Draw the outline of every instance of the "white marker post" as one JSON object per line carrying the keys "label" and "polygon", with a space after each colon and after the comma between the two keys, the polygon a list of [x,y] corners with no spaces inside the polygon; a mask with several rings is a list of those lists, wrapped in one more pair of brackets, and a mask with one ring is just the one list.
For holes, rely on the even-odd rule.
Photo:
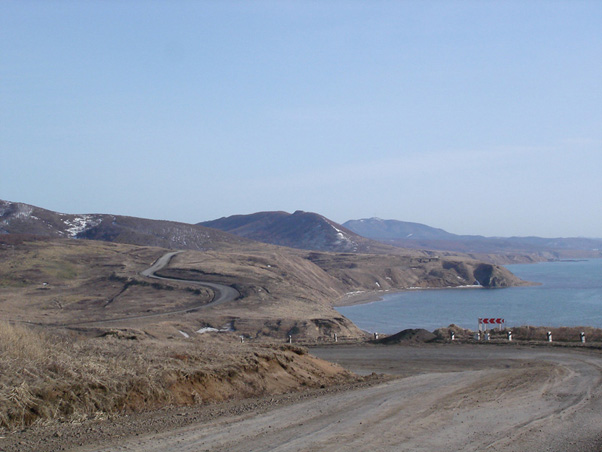
{"label": "white marker post", "polygon": [[547,334],[548,342],[552,342],[552,335],[551,331],[548,331]]}
{"label": "white marker post", "polygon": [[451,341],[454,341],[455,339],[455,334],[452,330],[452,332],[450,332],[450,337]]}
{"label": "white marker post", "polygon": [[334,333],[334,342],[338,342],[338,338],[336,333]]}
{"label": "white marker post", "polygon": [[375,332],[374,335],[374,340],[378,340],[379,336],[377,332]]}
{"label": "white marker post", "polygon": [[292,344],[292,337],[290,334],[288,337],[288,343],[291,344]]}
{"label": "white marker post", "polygon": [[508,331],[507,333],[507,337],[508,341],[512,341],[512,331]]}
{"label": "white marker post", "polygon": [[585,332],[581,332],[580,335],[580,339],[581,343],[585,343],[586,342],[585,337]]}

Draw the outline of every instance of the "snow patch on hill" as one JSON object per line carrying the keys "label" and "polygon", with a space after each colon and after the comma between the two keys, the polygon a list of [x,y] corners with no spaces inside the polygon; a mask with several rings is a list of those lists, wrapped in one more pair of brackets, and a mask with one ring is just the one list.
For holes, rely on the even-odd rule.
{"label": "snow patch on hill", "polygon": [[17,211],[13,214],[13,218],[23,219],[27,219],[31,217],[33,212],[33,207],[28,205],[20,204],[18,204]]}
{"label": "snow patch on hill", "polygon": [[346,234],[341,230],[336,227],[335,225],[328,221],[328,224],[334,229],[336,233],[337,239],[336,243],[339,244],[346,244],[346,246],[354,251],[356,251],[358,246],[356,242],[354,241]]}
{"label": "snow patch on hill", "polygon": [[[33,215],[33,207],[25,204],[17,203],[12,204],[3,202],[0,208],[0,217],[7,217],[2,221],[2,225],[3,224],[9,225],[12,220],[27,220],[32,219],[36,220],[38,218]],[[12,206],[16,206],[17,208],[11,209]]]}
{"label": "snow patch on hill", "polygon": [[81,215],[74,217],[63,219],[66,229],[65,230],[65,234],[72,238],[76,237],[80,233],[91,227],[97,226],[101,221],[92,215]]}

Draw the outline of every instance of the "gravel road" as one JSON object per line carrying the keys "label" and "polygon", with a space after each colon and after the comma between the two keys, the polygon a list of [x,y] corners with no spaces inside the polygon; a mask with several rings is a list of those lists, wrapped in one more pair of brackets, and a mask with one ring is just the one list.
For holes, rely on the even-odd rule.
{"label": "gravel road", "polygon": [[[203,306],[213,306],[234,300],[240,296],[240,293],[232,287],[215,283],[164,277],[155,275],[156,272],[167,266],[173,257],[181,252],[181,251],[167,253],[161,257],[149,268],[139,273],[143,276],[160,280],[181,282],[183,281],[189,284],[204,286],[212,289],[215,295],[213,300],[208,304]],[[177,311],[169,313],[177,313]]]}
{"label": "gravel road", "polygon": [[240,293],[232,287],[220,284],[209,282],[163,277],[154,274],[167,266],[173,257],[182,251],[168,252],[162,256],[149,268],[141,272],[140,275],[146,277],[164,281],[183,282],[192,285],[207,287],[213,290],[214,296],[212,300],[208,303],[192,305],[182,309],[173,310],[148,314],[143,314],[133,315],[108,319],[82,321],[67,323],[55,324],[52,326],[68,326],[97,325],[110,324],[150,318],[169,316],[191,312],[225,303],[236,299],[240,297]]}
{"label": "gravel road", "polygon": [[330,392],[258,412],[231,413],[172,429],[141,434],[101,446],[85,446],[75,450],[86,451],[345,451],[351,450],[416,451],[461,450],[466,451],[602,451],[602,361],[600,351],[549,347],[453,345],[437,346],[334,346],[311,349],[313,354],[338,363],[359,373],[386,372],[399,377],[376,385],[337,392]]}

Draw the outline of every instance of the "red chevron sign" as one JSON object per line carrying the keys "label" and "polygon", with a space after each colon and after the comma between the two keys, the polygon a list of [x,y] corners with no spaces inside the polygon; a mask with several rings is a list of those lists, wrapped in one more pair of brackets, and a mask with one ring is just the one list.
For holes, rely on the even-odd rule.
{"label": "red chevron sign", "polygon": [[505,322],[504,319],[500,318],[479,318],[479,323],[486,324],[501,324]]}

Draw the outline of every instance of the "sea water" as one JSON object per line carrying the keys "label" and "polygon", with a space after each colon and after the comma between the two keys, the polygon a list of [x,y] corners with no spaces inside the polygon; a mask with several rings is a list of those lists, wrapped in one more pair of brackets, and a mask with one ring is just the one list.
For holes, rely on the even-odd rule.
{"label": "sea water", "polygon": [[496,289],[437,289],[415,290],[383,295],[382,300],[366,304],[336,308],[363,330],[391,334],[410,328],[423,328],[432,330],[453,324],[466,328],[477,329],[479,318],[504,318],[506,326],[532,325],[537,326],[590,326],[602,328],[602,259],[550,262],[531,264],[507,265],[509,270],[524,280],[541,283],[537,286]]}

